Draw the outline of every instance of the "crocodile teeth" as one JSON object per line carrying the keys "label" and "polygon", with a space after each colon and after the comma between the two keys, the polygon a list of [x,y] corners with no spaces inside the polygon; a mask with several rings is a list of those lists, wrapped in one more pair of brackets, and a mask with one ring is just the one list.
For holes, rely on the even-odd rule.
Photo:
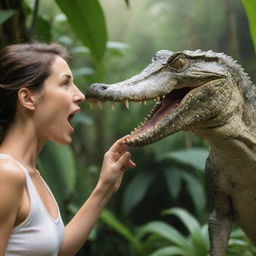
{"label": "crocodile teeth", "polygon": [[127,98],[124,102],[125,105],[128,110],[129,108],[129,102]]}
{"label": "crocodile teeth", "polygon": [[129,143],[131,142],[131,138],[130,140],[129,138],[124,141],[124,142]]}
{"label": "crocodile teeth", "polygon": [[94,101],[89,101],[90,108],[92,111],[93,107],[94,106],[98,103],[99,104],[101,102],[97,101],[98,102]]}
{"label": "crocodile teeth", "polygon": [[139,128],[137,128],[133,129],[134,130],[130,133],[132,134],[135,133],[138,129]]}
{"label": "crocodile teeth", "polygon": [[103,106],[101,102],[99,100],[98,104],[100,109],[102,110],[103,108]]}
{"label": "crocodile teeth", "polygon": [[143,139],[143,137],[144,136],[140,135],[137,137],[139,140]]}

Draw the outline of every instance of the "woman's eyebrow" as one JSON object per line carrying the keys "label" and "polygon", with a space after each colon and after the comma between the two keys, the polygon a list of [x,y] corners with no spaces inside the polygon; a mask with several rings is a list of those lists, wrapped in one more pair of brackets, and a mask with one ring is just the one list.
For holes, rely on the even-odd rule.
{"label": "woman's eyebrow", "polygon": [[68,74],[65,74],[61,76],[61,79],[65,78],[63,79],[70,79],[68,80],[72,79],[72,76]]}

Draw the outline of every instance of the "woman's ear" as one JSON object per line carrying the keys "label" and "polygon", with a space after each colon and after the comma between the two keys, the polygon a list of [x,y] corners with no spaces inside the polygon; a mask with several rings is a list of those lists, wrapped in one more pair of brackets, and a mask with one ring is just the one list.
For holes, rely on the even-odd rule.
{"label": "woman's ear", "polygon": [[35,108],[37,101],[38,98],[37,93],[32,91],[25,87],[21,88],[20,88],[18,92],[18,99],[21,105],[26,108],[30,110],[35,110]]}

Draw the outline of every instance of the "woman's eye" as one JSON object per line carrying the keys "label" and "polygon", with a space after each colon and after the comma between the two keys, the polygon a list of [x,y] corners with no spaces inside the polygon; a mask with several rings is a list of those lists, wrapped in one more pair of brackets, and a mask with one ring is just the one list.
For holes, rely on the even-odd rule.
{"label": "woman's eye", "polygon": [[69,87],[69,81],[66,81],[62,83],[62,85],[67,87],[68,85]]}
{"label": "woman's eye", "polygon": [[186,66],[187,62],[188,61],[184,58],[177,58],[179,59],[171,60],[172,61],[168,62],[169,66],[170,67],[176,70],[178,70],[182,69]]}

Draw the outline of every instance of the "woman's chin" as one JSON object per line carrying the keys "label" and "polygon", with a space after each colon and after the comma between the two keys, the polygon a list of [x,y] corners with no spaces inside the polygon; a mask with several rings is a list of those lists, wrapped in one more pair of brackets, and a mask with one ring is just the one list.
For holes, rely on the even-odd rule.
{"label": "woman's chin", "polygon": [[58,144],[64,145],[68,145],[72,142],[72,138],[70,133],[69,135],[64,135],[66,136],[51,139],[51,141],[52,141]]}
{"label": "woman's chin", "polygon": [[59,144],[65,145],[69,145],[72,141],[72,137],[70,135],[70,137],[66,139],[66,140]]}

